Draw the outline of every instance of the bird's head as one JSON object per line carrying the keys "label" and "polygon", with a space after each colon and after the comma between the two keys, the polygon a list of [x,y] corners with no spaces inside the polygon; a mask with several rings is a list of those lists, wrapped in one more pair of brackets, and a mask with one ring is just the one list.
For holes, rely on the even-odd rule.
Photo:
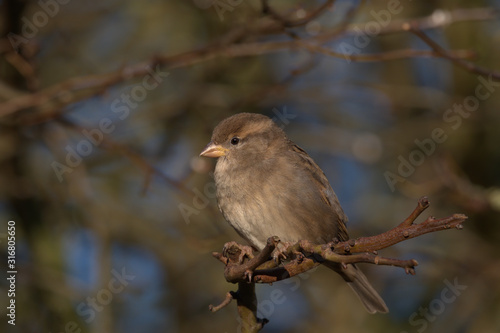
{"label": "bird's head", "polygon": [[[271,152],[279,150],[282,144],[286,143],[288,140],[284,132],[268,117],[263,115],[250,113],[241,113],[230,117],[219,123],[215,128],[210,142],[199,155],[201,156],[217,158],[223,156],[230,159],[238,159],[243,158],[247,161],[251,161],[258,158],[263,159],[270,157]],[[268,149],[274,147],[279,149]]]}

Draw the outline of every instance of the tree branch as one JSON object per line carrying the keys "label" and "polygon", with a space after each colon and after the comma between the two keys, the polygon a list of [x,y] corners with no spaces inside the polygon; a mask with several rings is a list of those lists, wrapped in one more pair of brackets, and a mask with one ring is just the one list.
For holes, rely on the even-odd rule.
{"label": "tree branch", "polygon": [[321,5],[315,10],[311,11],[302,18],[294,20],[289,19],[285,18],[276,12],[269,4],[269,0],[262,0],[262,8],[263,13],[271,15],[275,20],[279,22],[285,27],[295,27],[302,26],[308,23],[315,18],[321,15],[326,10],[332,6],[335,0],[329,0]]}
{"label": "tree branch", "polygon": [[220,310],[222,308],[228,305],[235,297],[234,298],[235,293],[231,291],[226,293],[226,297],[220,304],[216,306],[212,305],[209,305],[209,310],[212,312],[216,312]]}
{"label": "tree branch", "polygon": [[[454,214],[448,217],[437,219],[431,216],[421,223],[416,224],[415,220],[430,206],[427,197],[423,197],[418,200],[418,204],[408,217],[397,226],[381,234],[368,237],[362,237],[341,242],[337,240],[324,244],[315,244],[307,240],[302,240],[292,244],[286,244],[282,250],[278,247],[279,239],[275,236],[268,239],[265,248],[255,257],[245,260],[242,246],[232,242],[229,248],[225,248],[225,254],[214,252],[213,256],[226,264],[224,274],[227,282],[238,283],[238,307],[243,323],[250,329],[242,332],[257,332],[262,322],[257,319],[253,301],[256,294],[250,292],[256,283],[271,283],[289,278],[307,271],[319,265],[324,261],[328,261],[344,265],[358,263],[369,263],[379,265],[395,266],[403,268],[407,274],[415,275],[415,266],[419,265],[415,259],[404,260],[388,258],[379,256],[377,251],[386,248],[403,241],[420,236],[427,233],[455,228],[460,230],[467,216],[460,214]],[[230,303],[226,294],[226,300],[218,306],[217,310]],[[241,299],[241,287],[245,289],[246,300]],[[280,263],[279,256],[287,257],[288,262]],[[273,253],[275,258],[270,258]],[[244,322],[251,319],[250,323]]]}
{"label": "tree branch", "polygon": [[[328,1],[317,9],[306,15],[303,19],[292,21],[285,19],[285,24],[278,18],[282,17],[275,13],[272,20],[263,18],[247,26],[237,27],[226,34],[219,40],[203,48],[174,55],[157,55],[148,60],[124,67],[120,69],[109,73],[90,75],[72,78],[32,93],[20,94],[0,104],[0,117],[10,115],[20,111],[32,108],[37,108],[54,116],[63,111],[65,106],[103,93],[110,87],[122,82],[147,75],[150,69],[154,69],[160,65],[166,70],[190,66],[218,58],[231,58],[260,55],[304,48],[311,52],[339,58],[344,58],[353,61],[380,61],[400,59],[415,57],[443,57],[470,71],[486,75],[492,74],[493,78],[498,79],[498,73],[477,66],[464,60],[471,57],[472,52],[462,50],[448,51],[431,45],[432,51],[407,49],[395,50],[378,54],[342,54],[320,45],[332,41],[352,31],[349,27],[341,25],[341,31],[337,30],[306,39],[300,39],[273,41],[243,42],[251,37],[252,39],[278,33],[284,34],[286,26],[302,26],[325,11],[332,2]],[[419,31],[428,27],[436,28],[456,22],[468,20],[488,20],[498,17],[498,12],[488,8],[481,8],[467,10],[444,12],[439,15],[434,14],[414,20],[412,24],[412,32]],[[408,31],[408,23],[404,24],[398,21],[391,24],[381,30],[380,34]]]}
{"label": "tree branch", "polygon": [[414,224],[415,219],[426,209],[430,206],[427,197],[423,197],[419,199],[417,206],[407,219],[406,219],[398,226],[382,234],[369,237],[363,237],[353,240],[351,240],[334,245],[334,249],[336,253],[344,254],[364,252],[370,252],[380,250],[408,239],[414,238],[427,233],[454,228],[462,229],[462,224],[468,217],[459,213],[445,218],[437,219],[431,216],[423,222],[419,224]]}
{"label": "tree branch", "polygon": [[477,65],[453,54],[443,48],[428,36],[415,24],[408,23],[403,25],[403,29],[409,31],[418,37],[430,47],[434,51],[436,55],[442,58],[449,60],[454,64],[463,69],[470,72],[490,77],[496,80],[500,80],[500,72],[491,70]]}

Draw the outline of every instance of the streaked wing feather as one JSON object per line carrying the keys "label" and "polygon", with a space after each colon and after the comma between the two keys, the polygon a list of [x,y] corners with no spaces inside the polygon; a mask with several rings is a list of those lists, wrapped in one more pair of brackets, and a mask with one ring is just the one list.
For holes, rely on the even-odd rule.
{"label": "streaked wing feather", "polygon": [[320,190],[320,195],[323,202],[330,207],[332,214],[335,214],[338,218],[338,231],[337,236],[340,241],[348,240],[349,238],[346,226],[347,218],[340,205],[337,198],[324,173],[314,161],[304,150],[294,143],[290,142],[290,150],[295,153],[298,158],[305,163],[301,163],[306,169],[311,178],[317,185]]}

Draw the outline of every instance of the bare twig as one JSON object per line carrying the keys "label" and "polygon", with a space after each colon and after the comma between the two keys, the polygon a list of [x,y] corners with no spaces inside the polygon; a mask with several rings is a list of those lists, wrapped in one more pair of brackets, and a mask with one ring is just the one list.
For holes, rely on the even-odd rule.
{"label": "bare twig", "polygon": [[[228,282],[238,283],[239,289],[238,294],[243,287],[248,297],[247,301],[238,296],[238,308],[244,324],[248,328],[247,332],[257,332],[262,322],[256,317],[255,302],[255,292],[251,293],[255,283],[271,283],[289,278],[309,270],[321,264],[321,262],[328,261],[341,264],[367,263],[400,267],[404,269],[407,274],[415,274],[415,267],[419,264],[415,259],[404,260],[388,258],[379,256],[377,251],[393,245],[402,241],[432,232],[454,228],[462,230],[462,223],[468,218],[462,214],[455,214],[445,218],[438,219],[430,217],[420,224],[415,224],[415,220],[429,207],[429,201],[425,196],[418,200],[417,206],[407,218],[396,227],[379,235],[348,240],[343,242],[336,240],[326,244],[314,244],[307,240],[303,240],[287,246],[283,252],[292,261],[279,265],[275,259],[270,259],[271,254],[275,249],[279,239],[275,236],[269,238],[265,247],[256,257],[241,263],[241,253],[236,245],[230,256],[226,257],[219,253],[214,253],[215,257],[226,264],[225,277]],[[230,303],[226,294],[226,298],[217,309]]]}
{"label": "bare twig", "polygon": [[[373,54],[346,54],[339,52],[337,52],[325,47],[305,41],[297,40],[296,43],[304,49],[317,53],[337,58],[345,59],[356,62],[371,62],[390,61],[400,59],[404,59],[416,57],[438,57],[442,55],[434,51],[423,50],[405,49],[395,50]],[[448,52],[458,59],[466,58],[466,59],[474,57],[475,53],[468,50],[456,50]]]}
{"label": "bare twig", "polygon": [[289,19],[282,16],[275,11],[269,4],[269,0],[262,0],[262,8],[263,13],[270,14],[275,20],[279,22],[285,27],[296,27],[304,25],[308,23],[315,18],[319,16],[326,10],[332,6],[335,0],[329,0],[324,3],[317,8],[315,10],[311,11],[302,18],[294,20]]}
{"label": "bare twig", "polygon": [[335,252],[343,254],[378,251],[408,239],[414,238],[427,233],[454,228],[458,229],[462,229],[462,224],[468,217],[459,213],[445,218],[437,219],[431,216],[423,222],[419,224],[414,224],[415,219],[424,211],[428,208],[430,204],[427,197],[423,197],[418,200],[417,206],[407,219],[396,227],[386,232],[379,235],[368,237],[363,237],[335,244],[334,247]]}
{"label": "bare twig", "polygon": [[[226,281],[234,283],[248,281],[250,272],[254,273],[250,281],[261,283],[270,283],[289,278],[302,273],[318,265],[321,261],[326,260],[342,264],[362,262],[380,265],[388,265],[404,268],[407,273],[414,273],[413,268],[419,264],[414,260],[401,260],[382,257],[375,254],[379,250],[383,249],[398,243],[427,233],[454,228],[461,229],[463,222],[468,218],[462,214],[455,214],[449,217],[438,219],[430,217],[420,224],[414,224],[417,217],[430,206],[427,197],[422,197],[413,211],[404,221],[394,228],[379,235],[368,237],[363,237],[342,242],[333,242],[325,244],[313,244],[305,239],[289,246],[285,254],[290,258],[295,253],[299,252],[304,254],[307,258],[301,258],[277,267],[275,260],[269,260],[269,256],[277,245],[277,237],[271,237],[263,251],[256,257],[242,264],[235,258],[224,258],[220,253],[214,253],[215,258],[227,263],[225,271]],[[238,251],[235,255],[239,255]]]}
{"label": "bare twig", "polygon": [[429,207],[430,203],[427,197],[423,197],[418,200],[418,202],[417,206],[414,210],[409,216],[409,217],[404,220],[399,226],[401,227],[405,227],[411,226],[419,215],[425,210]]}
{"label": "bare twig", "polygon": [[458,229],[462,229],[462,224],[467,218],[467,216],[460,214],[455,214],[447,218],[436,219],[431,216],[421,223],[412,225],[407,227],[401,225],[382,234],[370,237],[363,237],[353,240],[335,245],[335,252],[347,254],[349,253],[370,252],[386,248],[408,239],[414,238],[427,233],[454,228]]}
{"label": "bare twig", "polygon": [[[444,10],[440,9],[435,11],[429,15],[413,19],[411,23],[423,30],[441,28],[456,23],[472,21],[484,21],[498,19],[499,15],[499,10],[489,7],[483,8],[458,9],[450,10]],[[356,35],[363,33],[363,29],[367,22],[348,25],[344,27],[323,33],[311,38],[311,40],[321,44],[329,41],[335,38],[345,35]],[[408,23],[407,19],[394,19],[385,26],[381,26],[377,35],[383,35],[404,32],[404,25]]]}
{"label": "bare twig", "polygon": [[34,66],[17,52],[9,52],[4,55],[7,62],[9,62],[25,79],[26,84],[28,89],[32,91],[37,89],[40,81],[36,78]]}
{"label": "bare twig", "polygon": [[227,292],[225,298],[219,305],[215,306],[211,304],[210,306],[209,304],[209,311],[213,312],[217,312],[218,311],[222,308],[226,306],[234,299],[233,292]]}
{"label": "bare twig", "polygon": [[428,45],[438,56],[451,61],[451,62],[459,67],[464,69],[469,72],[478,74],[488,76],[496,80],[500,80],[500,72],[494,71],[477,65],[471,62],[467,61],[462,58],[458,57],[450,52],[443,48],[428,36],[415,24],[408,24],[403,25],[403,29],[411,32],[418,37]]}
{"label": "bare twig", "polygon": [[[190,197],[197,195],[192,190],[179,181],[169,176],[161,170],[154,166],[138,153],[134,151],[129,147],[123,144],[114,141],[104,134],[98,147],[111,151],[120,153],[123,156],[127,158],[135,165],[145,172],[145,177],[142,193],[145,194],[150,184],[151,176],[155,175],[180,192]],[[85,130],[90,132],[90,129],[83,127],[68,119],[61,117],[56,120],[68,128],[81,133]]]}
{"label": "bare twig", "polygon": [[[443,57],[470,71],[487,75],[491,73],[493,78],[498,79],[499,74],[477,66],[462,59],[471,57],[472,53],[468,51],[446,51],[435,44],[432,51],[412,50],[395,50],[378,54],[366,54],[346,55],[329,49],[321,45],[342,35],[342,31],[337,30],[303,40],[268,41],[264,42],[241,42],[249,37],[258,37],[278,33],[287,33],[283,29],[283,24],[276,21],[261,19],[252,25],[236,28],[228,33],[215,43],[198,50],[186,52],[176,55],[159,55],[145,61],[132,65],[124,67],[116,71],[103,74],[82,76],[69,79],[33,93],[16,96],[0,104],[0,117],[32,108],[40,108],[54,116],[63,111],[65,106],[103,93],[110,87],[119,83],[147,75],[150,69],[161,65],[165,70],[190,66],[203,62],[222,57],[230,58],[261,55],[276,52],[305,48],[312,52],[339,58],[347,58],[352,61],[379,61],[400,59],[412,57]],[[412,26],[415,31],[419,31],[428,27],[439,27],[458,21],[484,19],[491,19],[498,16],[492,9],[484,8],[480,9],[446,12],[442,16],[446,19],[436,19],[436,14],[415,20]],[[329,2],[324,4],[300,21],[291,21],[287,23],[297,26],[301,25],[312,19],[323,12]],[[382,29],[380,34],[384,33],[405,31],[408,27],[404,23],[392,24]],[[353,32],[346,25],[344,33]]]}

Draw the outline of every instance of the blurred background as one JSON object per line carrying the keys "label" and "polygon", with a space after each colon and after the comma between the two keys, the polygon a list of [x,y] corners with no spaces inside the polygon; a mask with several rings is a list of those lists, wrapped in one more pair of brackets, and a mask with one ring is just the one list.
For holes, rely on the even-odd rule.
{"label": "blurred background", "polygon": [[[261,1],[214,0],[172,1],[67,1],[0,1],[0,269],[7,273],[7,222],[16,221],[16,326],[7,323],[8,280],[1,278],[1,332],[239,332],[239,325],[235,303],[213,314],[207,306],[221,302],[226,292],[237,288],[224,280],[223,265],[210,255],[230,240],[242,241],[218,213],[211,174],[215,161],[197,156],[210,139],[212,129],[221,119],[239,112],[257,112],[273,117],[295,142],[307,151],[325,171],[349,218],[350,237],[378,234],[398,224],[413,210],[420,196],[428,196],[432,205],[418,221],[430,216],[443,217],[459,212],[470,216],[463,229],[424,235],[380,252],[385,256],[418,260],[417,275],[409,276],[400,268],[360,265],[390,307],[388,315],[369,315],[339,276],[321,267],[298,277],[269,286],[258,285],[259,315],[270,320],[262,332],[499,332],[500,301],[500,173],[500,83],[487,74],[500,71],[500,40],[499,1],[273,1],[265,12]],[[487,70],[481,75],[458,67],[452,61],[429,56],[429,46],[411,32],[402,31],[402,23],[413,19],[431,39],[457,56],[475,56],[471,61]],[[426,50],[420,57],[410,50]]]}

